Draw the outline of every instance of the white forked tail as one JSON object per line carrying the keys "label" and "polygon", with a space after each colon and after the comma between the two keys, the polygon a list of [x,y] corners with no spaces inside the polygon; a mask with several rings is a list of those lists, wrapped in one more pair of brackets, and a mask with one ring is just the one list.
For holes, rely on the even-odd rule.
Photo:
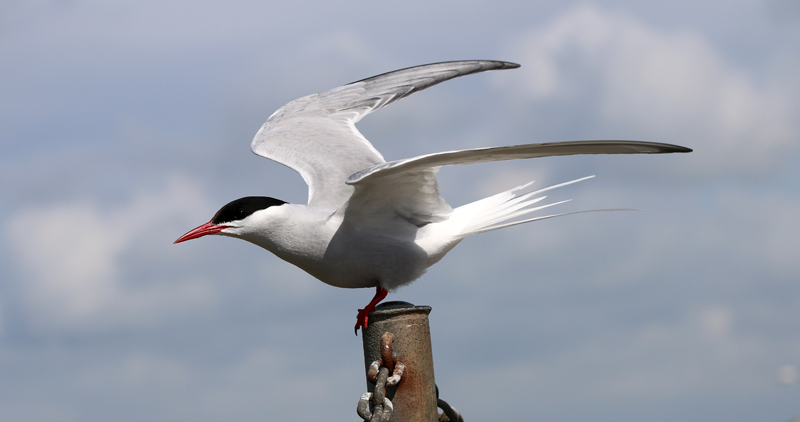
{"label": "white forked tail", "polygon": [[535,182],[531,182],[497,194],[456,208],[451,215],[449,222],[461,225],[456,236],[462,238],[475,234],[481,233],[515,225],[574,213],[565,213],[548,215],[519,220],[514,219],[543,209],[571,201],[567,200],[536,206],[531,206],[545,199],[546,196],[533,197],[543,192],[575,183],[594,177],[590,176],[550,186],[523,194],[518,193]]}

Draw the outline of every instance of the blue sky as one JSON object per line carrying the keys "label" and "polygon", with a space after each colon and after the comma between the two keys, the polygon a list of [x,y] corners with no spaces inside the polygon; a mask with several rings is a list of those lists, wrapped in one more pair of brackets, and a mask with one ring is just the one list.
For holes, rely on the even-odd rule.
{"label": "blue sky", "polygon": [[575,199],[558,211],[635,207],[645,212],[594,213],[547,220],[468,238],[416,282],[388,297],[430,306],[436,377],[443,396],[470,420],[786,421],[800,415],[800,115],[800,6],[795,0],[670,2],[463,1],[419,2],[185,2],[7,1],[0,5],[0,381],[0,416],[13,421],[207,421],[226,420],[353,419],[358,396],[365,390],[360,339],[352,336],[355,311],[369,300],[373,291],[333,289],[247,242],[213,237],[172,246],[178,236],[209,219],[220,206],[241,196],[262,195],[303,203],[308,191],[298,174],[249,152],[251,137],[274,110],[295,98],[394,69],[444,60],[497,59],[521,63],[520,69],[469,76],[418,93],[364,119],[358,126],[388,160],[459,148],[580,139],[640,139],[685,145],[696,150],[690,155],[562,157],[442,169],[441,194],[456,206],[534,179],[542,186],[594,174],[594,179],[554,191],[551,199]]}

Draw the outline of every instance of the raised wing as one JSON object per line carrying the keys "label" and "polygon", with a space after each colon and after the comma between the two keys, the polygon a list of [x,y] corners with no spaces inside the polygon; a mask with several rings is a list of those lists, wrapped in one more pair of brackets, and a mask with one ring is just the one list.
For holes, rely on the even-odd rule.
{"label": "raised wing", "polygon": [[326,91],[300,98],[287,104],[272,115],[254,137],[251,146],[254,153],[281,163],[297,171],[309,186],[308,206],[316,209],[335,210],[347,201],[354,189],[344,182],[351,174],[386,163],[383,157],[355,127],[355,123],[369,113],[411,94],[452,78],[489,70],[517,68],[518,64],[496,61],[458,61],[432,64],[408,68],[379,75]]}
{"label": "raised wing", "polygon": [[380,164],[360,171],[350,176],[346,183],[354,186],[355,190],[348,205],[348,212],[361,213],[367,215],[395,213],[419,225],[437,221],[453,210],[439,195],[435,175],[440,166],[551,156],[583,154],[625,154],[691,152],[688,148],[669,144],[633,141],[574,141],[472,149],[436,153]]}
{"label": "raised wing", "polygon": [[447,165],[468,164],[485,162],[555,156],[586,154],[643,154],[687,152],[692,152],[690,148],[674,145],[661,143],[637,141],[607,140],[595,141],[572,141],[470,149],[435,153],[380,164],[354,173],[347,179],[346,183],[352,185],[366,184],[376,179],[387,178],[401,173],[412,172]]}

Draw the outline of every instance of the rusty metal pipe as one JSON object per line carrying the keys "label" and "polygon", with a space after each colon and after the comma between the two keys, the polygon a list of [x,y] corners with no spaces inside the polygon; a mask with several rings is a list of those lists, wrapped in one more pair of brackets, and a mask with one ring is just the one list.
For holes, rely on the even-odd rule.
{"label": "rusty metal pipe", "polygon": [[[365,364],[367,372],[374,361],[383,360],[383,366],[392,367],[396,364],[403,364],[401,380],[396,386],[387,385],[386,396],[393,404],[391,422],[436,422],[438,418],[437,402],[428,316],[432,308],[425,306],[415,306],[406,302],[385,302],[369,314],[369,327],[362,330]],[[386,332],[395,337],[388,348],[385,341],[380,341]],[[367,377],[367,387],[369,392],[374,392],[375,382]],[[387,352],[392,352],[394,359],[385,360]]]}

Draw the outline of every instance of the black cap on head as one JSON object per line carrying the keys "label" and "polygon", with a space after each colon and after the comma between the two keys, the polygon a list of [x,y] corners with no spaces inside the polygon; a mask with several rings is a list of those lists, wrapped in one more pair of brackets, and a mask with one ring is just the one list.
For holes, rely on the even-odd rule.
{"label": "black cap on head", "polygon": [[214,216],[210,222],[214,224],[220,224],[239,220],[243,219],[257,211],[274,206],[285,204],[287,202],[269,197],[245,197],[233,201],[222,207]]}

